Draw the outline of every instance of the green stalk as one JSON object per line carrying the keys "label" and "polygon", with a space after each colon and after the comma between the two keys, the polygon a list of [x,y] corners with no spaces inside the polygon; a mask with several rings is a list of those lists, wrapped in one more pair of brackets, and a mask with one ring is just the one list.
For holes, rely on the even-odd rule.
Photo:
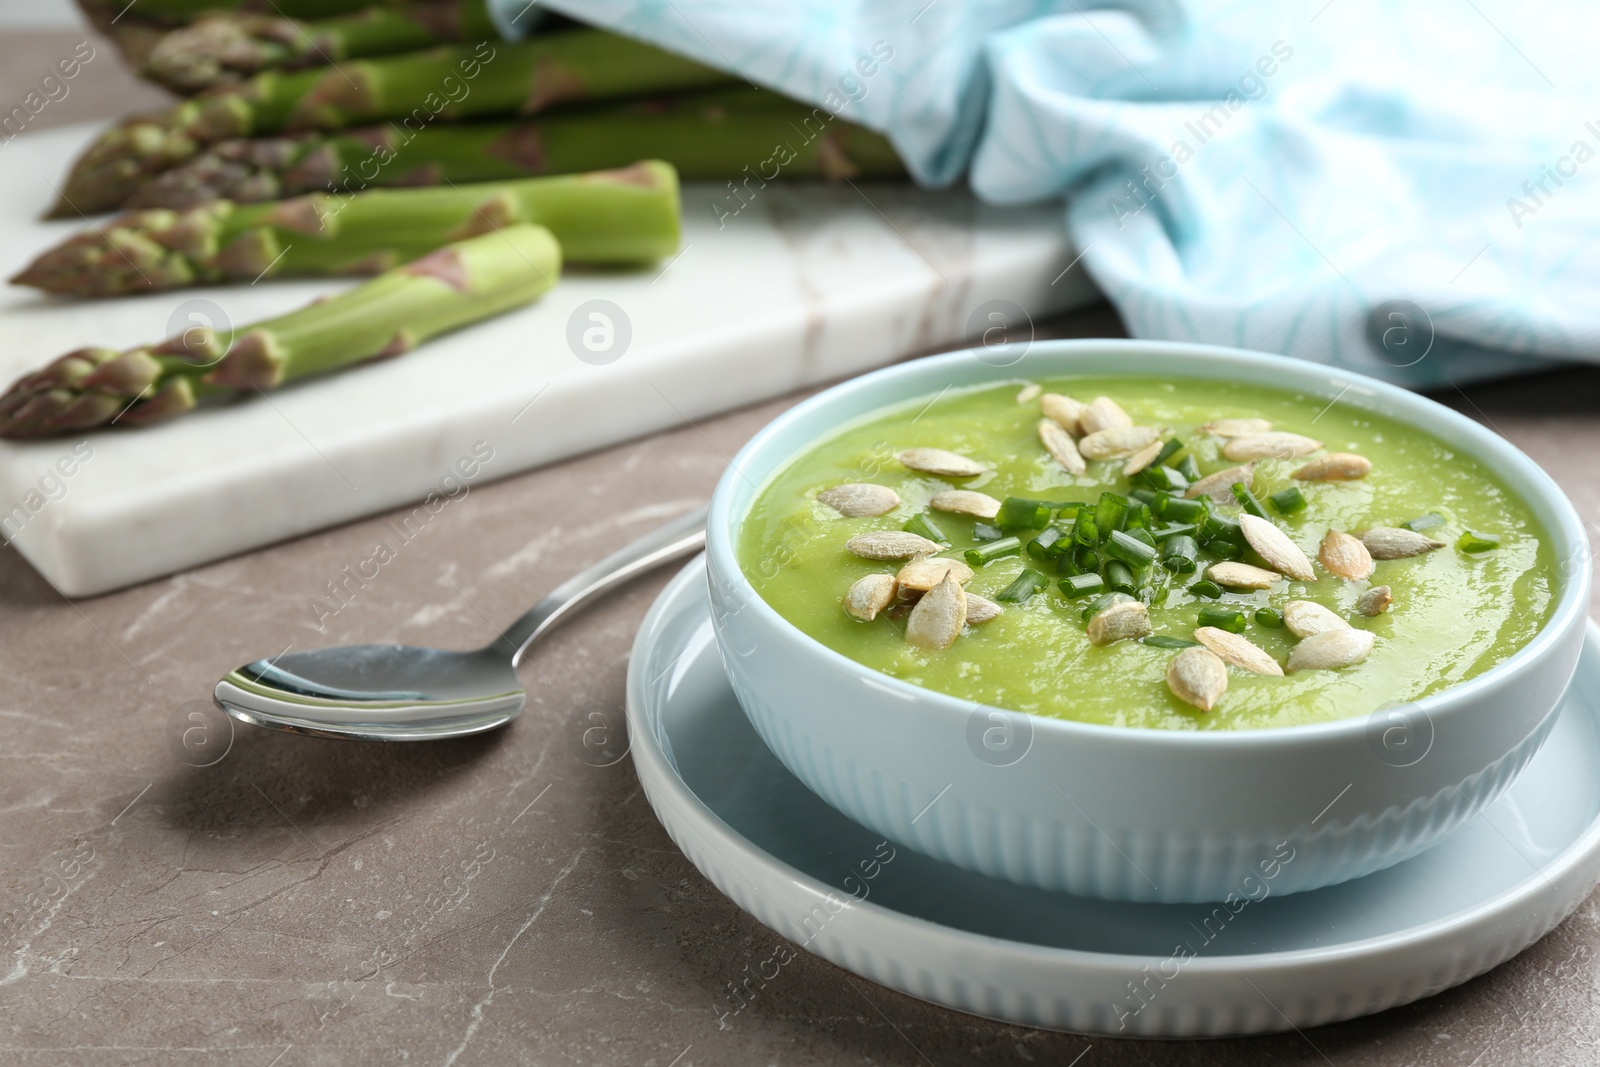
{"label": "green stalk", "polygon": [[539,113],[556,104],[683,91],[726,84],[728,76],[694,62],[629,39],[598,31],[577,29],[514,44],[485,42],[361,60],[299,72],[265,72],[235,86],[181,103],[157,115],[129,120],[104,132],[74,164],[53,217],[110,210],[123,203],[151,176],[193,158],[204,146],[220,141],[288,131],[334,130],[393,118],[412,130],[440,121]]}
{"label": "green stalk", "polygon": [[[335,15],[355,13],[369,7],[396,6],[397,0],[138,0],[136,14],[144,19],[169,25],[183,25],[216,11],[251,11],[273,13],[289,18],[323,18]],[[125,13],[130,6],[126,0],[79,0],[79,6],[92,18],[114,18]]]}
{"label": "green stalk", "polygon": [[160,37],[141,66],[141,74],[184,94],[235,82],[263,71],[319,66],[352,59],[414,51],[449,42],[501,39],[483,0],[435,0],[429,3],[367,8],[351,14],[308,21],[246,11],[215,11]]}
{"label": "green stalk", "polygon": [[40,256],[11,281],[65,295],[106,296],[279,276],[377,273],[456,240],[519,222],[543,225],[555,233],[567,261],[632,266],[669,256],[677,249],[681,224],[676,174],[668,164],[649,160],[615,171],[427,189],[372,190],[347,196],[313,194],[286,201],[242,206],[217,200],[180,212],[158,209],[133,213],[80,233]]}
{"label": "green stalk", "polygon": [[742,89],[680,98],[597,106],[518,122],[432,124],[415,131],[393,124],[346,131],[220,142],[142,185],[123,207],[188,207],[213,198],[255,203],[328,188],[349,191],[369,187],[418,186],[507,179],[619,167],[639,158],[659,158],[673,164],[683,180],[736,181],[774,157],[775,146],[786,146],[794,156],[777,171],[780,179],[903,177],[904,168],[891,145],[881,135],[836,119],[823,126],[810,107],[769,92]]}
{"label": "green stalk", "polygon": [[192,410],[206,394],[250,392],[369,360],[400,355],[432,337],[529,302],[550,288],[561,274],[561,249],[549,231],[537,225],[516,225],[445,246],[335,296],[283,316],[228,331],[195,328],[160,344],[127,350],[83,349],[63,356],[39,372],[20,378],[0,400],[0,437],[34,438],[116,424],[139,425]]}

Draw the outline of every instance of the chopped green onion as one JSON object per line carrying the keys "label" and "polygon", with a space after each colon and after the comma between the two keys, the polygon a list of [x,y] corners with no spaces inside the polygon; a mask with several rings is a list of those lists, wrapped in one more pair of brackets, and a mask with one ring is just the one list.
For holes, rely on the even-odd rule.
{"label": "chopped green onion", "polygon": [[1077,508],[1073,533],[1076,543],[1083,546],[1096,545],[1099,540],[1099,533],[1093,511],[1089,506],[1085,505]]}
{"label": "chopped green onion", "polygon": [[1006,535],[998,526],[981,523],[975,523],[972,532],[972,539],[979,542],[987,542],[999,540]]}
{"label": "chopped green onion", "polygon": [[1233,633],[1242,633],[1247,627],[1247,618],[1244,610],[1232,605],[1202,605],[1198,615],[1198,625],[1204,627],[1214,627]]}
{"label": "chopped green onion", "polygon": [[1212,543],[1219,540],[1242,546],[1245,544],[1242,528],[1238,520],[1226,515],[1211,513],[1206,515],[1200,524],[1201,530],[1200,542],[1210,548]]}
{"label": "chopped green onion", "polygon": [[1289,515],[1303,510],[1307,505],[1306,500],[1298,487],[1290,487],[1272,494],[1268,498],[1276,510],[1283,515]]}
{"label": "chopped green onion", "polygon": [[1148,544],[1124,530],[1115,530],[1111,535],[1105,547],[1105,552],[1115,560],[1121,562],[1134,569],[1143,569],[1156,560],[1157,552],[1153,544]]}
{"label": "chopped green onion", "polygon": [[932,520],[928,513],[918,513],[909,520],[903,527],[904,531],[913,533],[933,541],[948,545],[952,542]]}
{"label": "chopped green onion", "polygon": [[1196,570],[1198,565],[1199,546],[1194,537],[1184,534],[1168,539],[1161,554],[1162,564],[1166,569],[1175,573],[1190,573]]}
{"label": "chopped green onion", "polygon": [[1024,603],[1035,594],[1047,588],[1050,580],[1040,572],[1026,567],[1013,581],[995,596],[995,600],[1002,602],[1017,603]]}
{"label": "chopped green onion", "polygon": [[995,525],[1007,533],[1013,533],[1024,530],[1041,529],[1050,522],[1051,510],[1047,502],[1027,498],[1009,497],[1003,501],[995,519]]}
{"label": "chopped green onion", "polygon": [[1187,591],[1199,597],[1210,599],[1218,599],[1223,594],[1220,586],[1210,580],[1201,580],[1192,583],[1187,587]]}
{"label": "chopped green onion", "polygon": [[1073,546],[1069,528],[1057,523],[1046,527],[1027,544],[1027,553],[1037,559],[1052,560],[1062,556]]}
{"label": "chopped green onion", "polygon": [[1418,532],[1444,525],[1446,521],[1443,516],[1436,513],[1429,513],[1404,522],[1399,525],[1403,527]]}
{"label": "chopped green onion", "polygon": [[1243,558],[1245,551],[1245,546],[1218,539],[1205,545],[1206,550],[1217,556],[1220,560],[1229,561],[1237,561]]}
{"label": "chopped green onion", "polygon": [[1199,642],[1181,638],[1163,635],[1150,635],[1141,639],[1141,643],[1149,646],[1166,649],[1180,649],[1199,646]]}
{"label": "chopped green onion", "polygon": [[1132,602],[1135,598],[1120,592],[1108,592],[1099,597],[1082,611],[1081,616],[1084,622],[1090,621],[1095,615],[1108,608],[1117,604]]}
{"label": "chopped green onion", "polygon": [[1208,515],[1208,505],[1204,499],[1190,499],[1168,495],[1160,497],[1151,505],[1152,511],[1157,517],[1167,521],[1199,523]]}
{"label": "chopped green onion", "polygon": [[1020,553],[1022,547],[1020,539],[1014,536],[1010,536],[964,551],[964,558],[969,565],[976,567],[984,565],[995,560]]}
{"label": "chopped green onion", "polygon": [[1132,499],[1138,500],[1146,504],[1152,504],[1156,498],[1158,494],[1155,490],[1139,487],[1131,488],[1128,495]]}
{"label": "chopped green onion", "polygon": [[1163,542],[1177,536],[1197,536],[1198,526],[1192,523],[1174,523],[1154,530],[1153,535],[1157,542]]}
{"label": "chopped green onion", "polygon": [[1493,550],[1499,547],[1501,540],[1498,535],[1487,534],[1468,530],[1461,535],[1457,542],[1458,550],[1465,553],[1476,554]]}
{"label": "chopped green onion", "polygon": [[1136,474],[1135,478],[1152,489],[1170,492],[1180,492],[1188,487],[1190,483],[1179,471],[1170,467],[1153,464]]}
{"label": "chopped green onion", "polygon": [[1106,585],[1114,591],[1129,594],[1135,593],[1139,586],[1132,569],[1127,565],[1115,559],[1106,562],[1103,571]]}
{"label": "chopped green onion", "polygon": [[1100,555],[1097,548],[1091,545],[1079,545],[1072,552],[1073,561],[1078,572],[1085,573],[1097,571],[1100,563]]}
{"label": "chopped green onion", "polygon": [[1191,484],[1200,480],[1202,476],[1197,462],[1192,454],[1186,456],[1178,464],[1176,468]]}
{"label": "chopped green onion", "polygon": [[1281,629],[1284,625],[1284,615],[1276,609],[1268,607],[1259,609],[1254,614],[1254,618],[1257,624],[1272,629]]}
{"label": "chopped green onion", "polygon": [[1153,516],[1148,504],[1141,502],[1131,506],[1122,528],[1129,531],[1140,530],[1149,530],[1153,524]]}
{"label": "chopped green onion", "polygon": [[1129,536],[1139,541],[1153,549],[1158,547],[1156,540],[1153,535],[1147,528],[1141,527],[1129,527],[1124,532]]}
{"label": "chopped green onion", "polygon": [[1167,440],[1152,462],[1151,466],[1164,465],[1176,454],[1184,448],[1184,443],[1179,439],[1174,437]]}
{"label": "chopped green onion", "polygon": [[1060,580],[1058,584],[1063,593],[1070,598],[1077,599],[1090,595],[1101,594],[1105,589],[1105,582],[1098,573],[1085,573],[1066,577]]}
{"label": "chopped green onion", "polygon": [[1248,513],[1263,519],[1268,518],[1267,514],[1260,502],[1244,482],[1234,482],[1230,488],[1234,496]]}
{"label": "chopped green onion", "polygon": [[1095,509],[1095,521],[1101,541],[1108,540],[1113,532],[1121,529],[1129,509],[1129,501],[1119,494],[1107,491],[1103,492]]}

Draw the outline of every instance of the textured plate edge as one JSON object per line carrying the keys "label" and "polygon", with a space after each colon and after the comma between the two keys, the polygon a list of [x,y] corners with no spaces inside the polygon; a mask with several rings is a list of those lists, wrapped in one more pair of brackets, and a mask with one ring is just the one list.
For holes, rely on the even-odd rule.
{"label": "textured plate edge", "polygon": [[[863,978],[947,1009],[1011,1024],[1105,1036],[1183,1038],[1244,1036],[1333,1023],[1401,1006],[1467,982],[1521,953],[1569,917],[1600,883],[1600,818],[1598,814],[1567,848],[1521,883],[1474,909],[1389,935],[1324,949],[1190,959],[1183,973],[1217,982],[1249,982],[1265,1003],[1221,1014],[1196,1003],[1171,1004],[1147,1024],[1121,1031],[991,1010],[995,997],[988,1004],[958,1003],[915,987],[897,957],[864,946],[887,938],[908,939],[949,952],[951,960],[978,951],[1003,968],[1067,970],[1101,979],[1110,988],[1161,964],[1164,958],[1050,948],[960,931],[864,901],[847,903],[828,925],[830,936],[807,950]],[[665,618],[693,585],[705,585],[704,555],[691,560],[666,585],[646,615],[631,651],[626,690],[626,709],[634,765],[648,801],[675,844],[719,891],[777,935],[793,940],[779,914],[805,915],[839,895],[833,888],[782,862],[733,830],[700,801],[677,774],[645,717],[643,664]],[[1355,967],[1380,970],[1391,978],[1380,993],[1369,980],[1365,1000],[1331,984],[1323,1003],[1290,1000],[1297,984],[1313,974]],[[1476,952],[1463,953],[1463,938],[1498,919],[1512,920]],[[1585,645],[1600,646],[1600,624],[1588,621]],[[1410,962],[1418,958],[1439,961],[1430,971]],[[752,873],[771,883],[763,889]]]}

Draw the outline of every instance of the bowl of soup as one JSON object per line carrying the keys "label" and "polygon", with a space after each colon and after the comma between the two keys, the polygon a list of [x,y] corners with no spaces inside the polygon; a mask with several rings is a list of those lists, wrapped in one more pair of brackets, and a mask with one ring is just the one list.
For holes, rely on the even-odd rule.
{"label": "bowl of soup", "polygon": [[733,687],[752,724],[786,767],[838,810],[894,841],[966,869],[1052,890],[1121,901],[1223,901],[1311,889],[1376,871],[1424,850],[1503,792],[1545,739],[1583,642],[1591,567],[1582,522],[1551,478],[1502,438],[1438,403],[1359,375],[1261,354],[1203,346],[1122,341],[1035,343],[1018,363],[995,368],[966,350],[902,364],[836,385],[773,420],[735,458],[713,496],[707,556],[715,635]]}

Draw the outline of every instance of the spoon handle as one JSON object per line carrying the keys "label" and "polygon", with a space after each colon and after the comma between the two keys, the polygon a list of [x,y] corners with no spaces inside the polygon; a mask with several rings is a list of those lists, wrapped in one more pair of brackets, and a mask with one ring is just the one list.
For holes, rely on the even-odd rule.
{"label": "spoon handle", "polygon": [[575,610],[609,590],[657,567],[700,551],[705,545],[708,506],[702,506],[657,529],[579,573],[559,586],[508,627],[491,647],[503,647],[501,641],[515,648],[511,663],[515,666],[532,643]]}

